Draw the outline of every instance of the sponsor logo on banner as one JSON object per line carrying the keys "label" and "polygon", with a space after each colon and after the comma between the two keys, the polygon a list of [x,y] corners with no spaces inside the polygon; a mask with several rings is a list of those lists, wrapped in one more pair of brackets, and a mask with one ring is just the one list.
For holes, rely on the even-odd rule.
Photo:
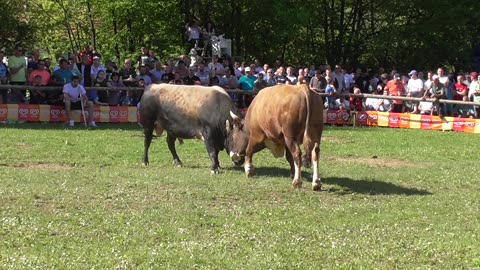
{"label": "sponsor logo on banner", "polygon": [[368,111],[367,114],[368,115],[367,122],[368,126],[378,126],[378,112],[374,111]]}
{"label": "sponsor logo on banner", "polygon": [[109,122],[110,122],[114,123],[119,122],[119,115],[118,108],[116,107],[112,107],[110,108],[109,117]]}
{"label": "sponsor logo on banner", "polygon": [[432,127],[432,116],[426,115],[422,115],[421,118],[420,123],[421,121],[421,129],[423,129],[430,130]]}
{"label": "sponsor logo on banner", "polygon": [[344,124],[348,123],[348,122],[350,118],[350,114],[348,112],[344,111],[341,111],[337,114],[339,114],[339,124]]}
{"label": "sponsor logo on banner", "polygon": [[50,122],[61,122],[63,120],[62,111],[61,107],[52,106],[51,108],[50,106]]}
{"label": "sponsor logo on banner", "polygon": [[357,115],[357,124],[360,126],[366,126],[368,122],[368,114],[364,112],[358,112]]}
{"label": "sponsor logo on banner", "polygon": [[29,110],[28,121],[31,122],[39,122],[40,120],[40,109],[38,105],[31,105]]}
{"label": "sponsor logo on banner", "polygon": [[18,112],[18,116],[17,120],[20,121],[28,121],[29,110],[28,105],[22,104],[20,104],[19,107]]}
{"label": "sponsor logo on banner", "polygon": [[[7,119],[8,113],[8,108],[7,110],[6,105],[2,105],[0,105],[1,106],[0,109],[0,121],[5,121]],[[3,106],[5,106],[4,108]]]}
{"label": "sponsor logo on banner", "polygon": [[463,132],[464,130],[465,123],[463,118],[454,118],[453,125],[453,130],[459,132]]}
{"label": "sponsor logo on banner", "polygon": [[464,132],[469,133],[474,133],[476,124],[474,119],[465,119],[464,124]]}
{"label": "sponsor logo on banner", "polygon": [[399,115],[395,113],[391,113],[389,116],[389,127],[394,128],[399,128]]}
{"label": "sponsor logo on banner", "polygon": [[118,106],[119,114],[119,122],[123,123],[127,123],[128,121],[128,107],[126,107],[120,106],[119,108]]}
{"label": "sponsor logo on banner", "polygon": [[336,124],[338,115],[337,114],[335,111],[327,111],[327,123],[330,124]]}

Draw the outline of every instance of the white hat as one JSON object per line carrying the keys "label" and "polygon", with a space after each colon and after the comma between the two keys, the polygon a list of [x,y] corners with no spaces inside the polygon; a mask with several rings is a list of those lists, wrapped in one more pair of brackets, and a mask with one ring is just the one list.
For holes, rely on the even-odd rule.
{"label": "white hat", "polygon": [[250,67],[246,67],[245,70],[245,72],[250,72],[251,70],[251,68]]}

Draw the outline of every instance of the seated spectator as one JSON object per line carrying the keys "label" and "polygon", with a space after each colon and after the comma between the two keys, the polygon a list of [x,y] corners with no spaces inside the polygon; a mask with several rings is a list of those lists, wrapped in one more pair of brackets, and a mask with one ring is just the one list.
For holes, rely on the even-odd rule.
{"label": "seated spectator", "polygon": [[315,91],[319,93],[324,93],[327,85],[327,81],[326,81],[325,77],[322,76],[322,74],[321,70],[316,70],[315,72],[315,76],[311,78],[309,85],[310,89]]}
{"label": "seated spectator", "polygon": [[[419,113],[418,108],[418,102],[416,101],[405,101],[404,104],[404,112],[409,113],[415,114]],[[408,92],[406,96],[407,97],[413,97],[411,92]]]}
{"label": "seated spectator", "polygon": [[444,84],[440,83],[438,75],[434,75],[432,78],[433,80],[432,84],[431,84],[429,89],[425,92],[424,99],[429,96],[431,98],[435,99],[433,103],[432,114],[435,113],[442,117],[444,114],[441,109],[441,107],[439,101],[441,98],[445,97],[445,92],[446,92]]}
{"label": "seated spectator", "polygon": [[[395,73],[393,79],[388,82],[384,89],[390,96],[403,96],[405,92],[404,84],[402,82],[400,74],[396,73]],[[390,107],[390,112],[399,113],[403,112],[403,101],[401,100],[394,100],[393,102],[393,106]]]}
{"label": "seated spectator", "polygon": [[333,80],[329,77],[327,77],[326,80],[327,84],[325,89],[325,93],[327,96],[326,95],[325,109],[334,110],[338,109],[336,101],[336,97],[333,96],[336,91],[335,92],[335,87],[333,83]]}
{"label": "seated spectator", "polygon": [[[107,105],[108,99],[108,92],[104,90],[98,89],[94,89],[96,90],[89,90],[91,91],[95,91],[97,96],[97,100],[91,100],[93,101],[95,105]],[[96,87],[107,87],[108,83],[106,77],[106,73],[104,70],[100,70],[97,74],[97,76],[93,82],[93,86]]]}
{"label": "seated spectator", "polygon": [[209,86],[218,86],[220,82],[220,80],[219,76],[214,75],[213,77],[212,75],[210,81]]}
{"label": "seated spectator", "polygon": [[[30,104],[47,104],[47,95],[46,91],[36,90],[30,90]],[[43,84],[42,80],[42,76],[38,73],[35,77],[33,83],[32,81],[30,85],[39,87],[40,86],[44,86],[47,84]],[[34,70],[32,73],[34,72],[38,70]]]}
{"label": "seated spectator", "polygon": [[214,55],[212,58],[212,62],[208,64],[208,70],[212,71],[212,73],[216,75],[223,76],[224,74],[224,66],[220,63],[218,61],[219,59],[217,55]]}
{"label": "seated spectator", "polygon": [[175,75],[174,80],[170,81],[169,84],[183,85],[184,83],[179,73],[175,73],[174,75],[174,77]]}
{"label": "seated spectator", "polygon": [[150,74],[152,79],[152,83],[158,84],[162,82],[162,77],[164,73],[163,68],[161,62],[158,61],[154,63],[154,68],[150,70]]}
{"label": "seated spectator", "polygon": [[[140,69],[140,73],[136,78],[137,81],[143,80],[144,82],[144,88],[148,87],[151,83],[152,85],[152,81],[149,75],[148,74],[148,67],[146,66],[141,66]],[[139,87],[141,87],[140,85]]]}
{"label": "seated spectator", "polygon": [[124,63],[124,68],[119,71],[119,74],[122,81],[125,85],[126,86],[134,87],[137,86],[137,81],[135,78],[138,76],[132,66],[132,62],[131,59],[126,59]]}
{"label": "seated spectator", "polygon": [[203,62],[198,65],[197,71],[195,74],[196,76],[200,78],[202,85],[207,86],[210,82],[210,73],[206,68],[204,63]]}
{"label": "seated spectator", "polygon": [[[74,126],[74,121],[72,117],[71,110],[81,110],[82,106],[81,102],[83,101],[84,109],[87,109],[90,117],[93,116],[93,102],[88,100],[84,87],[80,85],[80,80],[78,76],[74,76],[71,78],[71,82],[64,85],[63,90],[65,106],[65,110],[69,121],[69,126],[72,127]],[[89,125],[91,127],[97,127],[92,117]]]}
{"label": "seated spectator", "polygon": [[[120,104],[122,99],[123,96],[124,98],[124,92],[122,91],[108,91],[108,104],[111,106],[116,106]],[[115,72],[114,71],[111,75],[111,80],[107,82],[107,86],[110,88],[123,88],[125,87],[120,79],[120,77],[119,73]]]}
{"label": "seated spectator", "polygon": [[[352,97],[354,96],[350,97],[349,102],[351,105],[353,110],[356,111],[363,111],[365,110],[365,106],[363,100],[363,98],[359,97]],[[354,85],[354,89],[353,93],[356,95],[360,95],[361,93],[361,89],[355,86]]]}
{"label": "seated spectator", "polygon": [[264,74],[262,73],[258,73],[257,76],[258,76],[256,81],[255,79],[253,90],[256,92],[258,92],[262,90],[263,88],[268,87],[268,84],[266,80],[264,80]]}
{"label": "seated spectator", "polygon": [[[41,60],[36,63],[38,68],[30,73],[29,79],[28,81],[30,85],[34,85],[44,86],[48,85],[48,84],[50,80],[50,74],[45,68],[45,62],[42,60]],[[36,77],[39,76],[40,76],[41,79],[41,83],[40,84],[36,84]]]}
{"label": "seated spectator", "polygon": [[343,96],[340,96],[336,101],[336,108],[341,111],[350,112],[352,109],[350,102]]}
{"label": "seated spectator", "polygon": [[232,74],[232,70],[229,68],[225,68],[224,73],[225,71],[225,75],[221,77],[219,85],[224,88],[227,89],[236,89],[238,86],[238,79]]}
{"label": "seated spectator", "polygon": [[183,83],[186,85],[201,85],[201,81],[199,77],[194,74],[196,69],[193,65],[191,68],[190,66],[190,71],[188,76],[183,79]]}
{"label": "seated spectator", "polygon": [[[457,78],[457,83],[454,85],[453,90],[453,99],[459,101],[468,101],[468,92],[469,90],[467,86],[464,82],[465,81],[463,75],[458,75]],[[453,112],[454,110],[454,115],[460,117],[468,117],[470,106],[460,105],[454,105]]]}
{"label": "seated spectator", "polygon": [[168,83],[175,78],[174,73],[172,71],[172,66],[170,65],[166,65],[165,67],[165,71],[162,76],[161,78],[161,82],[164,83]]}
{"label": "seated spectator", "polygon": [[70,83],[73,75],[71,70],[69,68],[68,60],[62,59],[59,64],[60,68],[54,72],[55,84],[58,85],[64,85]]}
{"label": "seated spectator", "polygon": [[[189,71],[184,61],[179,61],[175,69],[174,75],[178,74],[179,75],[178,78],[179,79],[181,80],[189,75]],[[176,78],[175,80],[177,80]]]}

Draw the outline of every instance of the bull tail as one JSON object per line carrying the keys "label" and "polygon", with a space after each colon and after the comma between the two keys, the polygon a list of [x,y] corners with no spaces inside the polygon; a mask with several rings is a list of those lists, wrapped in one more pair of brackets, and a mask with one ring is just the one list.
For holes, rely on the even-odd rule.
{"label": "bull tail", "polygon": [[305,124],[305,129],[304,133],[303,142],[304,146],[308,146],[310,142],[309,142],[310,140],[308,136],[308,130],[311,114],[310,103],[310,99],[309,94],[310,91],[308,87],[303,87],[302,90],[302,92],[305,96],[306,103],[307,109],[307,114]]}

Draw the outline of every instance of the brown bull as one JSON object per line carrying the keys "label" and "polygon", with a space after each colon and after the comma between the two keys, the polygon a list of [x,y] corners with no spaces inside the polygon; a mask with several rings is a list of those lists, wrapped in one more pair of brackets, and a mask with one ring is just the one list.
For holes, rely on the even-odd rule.
{"label": "brown bull", "polygon": [[323,102],[321,96],[312,91],[305,85],[298,86],[284,85],[278,85],[264,89],[257,95],[248,109],[244,120],[232,113],[233,123],[227,122],[227,130],[229,134],[227,141],[227,149],[229,149],[232,161],[237,162],[245,157],[245,172],[248,177],[255,175],[255,171],[252,160],[253,154],[265,148],[269,149],[275,157],[285,156],[290,166],[290,176],[294,178],[292,184],[294,188],[301,187],[302,183],[301,174],[302,155],[300,145],[304,143],[305,153],[305,162],[307,167],[313,163],[313,177],[312,182],[313,190],[321,190],[321,181],[318,169],[321,137],[323,129]]}

